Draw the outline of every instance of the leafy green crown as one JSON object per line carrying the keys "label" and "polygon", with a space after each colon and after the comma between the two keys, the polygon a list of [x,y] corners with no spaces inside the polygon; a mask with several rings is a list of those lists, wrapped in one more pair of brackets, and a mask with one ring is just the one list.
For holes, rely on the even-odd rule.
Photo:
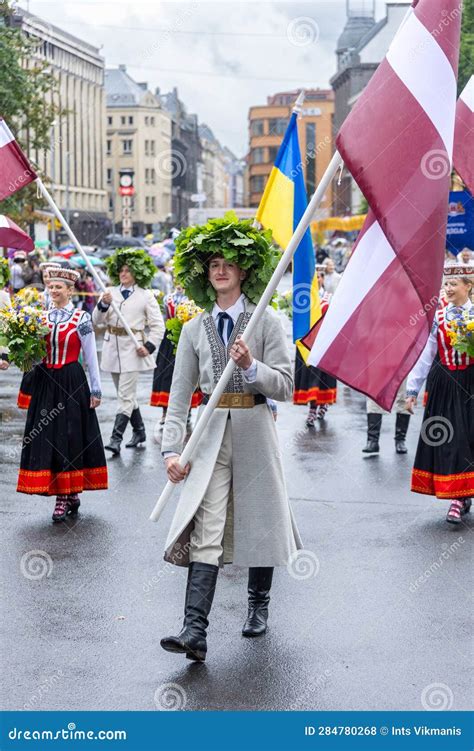
{"label": "leafy green crown", "polygon": [[181,231],[176,240],[176,252],[174,258],[174,273],[176,282],[183,287],[187,295],[198,305],[207,310],[211,309],[216,299],[216,293],[208,279],[208,265],[211,258],[215,256],[223,257],[226,261],[234,263],[247,274],[242,284],[242,291],[251,302],[257,303],[269,281],[280,257],[280,252],[272,243],[272,234],[270,230],[261,230],[253,226],[252,220],[239,220],[235,212],[229,211],[221,218],[210,219],[206,224],[189,227]]}
{"label": "leafy green crown", "polygon": [[121,269],[126,265],[134,277],[136,283],[139,287],[146,288],[150,286],[152,280],[156,273],[156,269],[155,265],[145,249],[135,248],[122,248],[117,250],[114,254],[106,259],[106,264],[109,276],[113,285],[120,284],[119,274]]}
{"label": "leafy green crown", "polygon": [[10,277],[10,270],[7,258],[0,258],[0,289],[6,286],[9,281]]}

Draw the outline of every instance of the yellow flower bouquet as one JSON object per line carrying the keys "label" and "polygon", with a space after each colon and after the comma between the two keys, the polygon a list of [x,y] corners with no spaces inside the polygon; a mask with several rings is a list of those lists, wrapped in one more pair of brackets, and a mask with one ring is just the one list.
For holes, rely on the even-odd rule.
{"label": "yellow flower bouquet", "polygon": [[8,347],[9,360],[23,371],[30,371],[35,364],[43,358],[46,352],[45,336],[49,328],[45,325],[43,315],[39,306],[23,302],[22,295],[16,295],[13,299],[13,307],[0,310],[0,345]]}
{"label": "yellow flower bouquet", "polygon": [[466,354],[470,357],[474,358],[474,314],[469,311],[465,311],[461,314],[457,314],[454,319],[449,322],[448,333],[453,348],[462,353]]}
{"label": "yellow flower bouquet", "polygon": [[181,332],[183,325],[203,311],[203,309],[196,305],[192,299],[179,304],[176,309],[175,317],[166,320],[167,336],[174,345],[174,352],[176,352]]}

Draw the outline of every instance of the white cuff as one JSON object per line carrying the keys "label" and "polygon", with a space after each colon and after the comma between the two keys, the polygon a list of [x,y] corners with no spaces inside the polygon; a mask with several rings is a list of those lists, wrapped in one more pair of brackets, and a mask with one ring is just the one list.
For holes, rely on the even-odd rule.
{"label": "white cuff", "polygon": [[247,383],[251,383],[256,381],[257,377],[257,361],[254,359],[251,364],[246,370],[242,369],[244,379]]}

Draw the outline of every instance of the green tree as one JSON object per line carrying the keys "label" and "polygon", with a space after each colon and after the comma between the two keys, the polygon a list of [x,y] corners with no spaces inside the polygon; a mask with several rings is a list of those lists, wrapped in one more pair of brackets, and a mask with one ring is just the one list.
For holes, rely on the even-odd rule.
{"label": "green tree", "polygon": [[461,41],[459,67],[458,86],[458,93],[461,93],[470,78],[474,73],[474,0],[463,0],[463,10],[461,34]]}
{"label": "green tree", "polygon": [[[55,118],[62,114],[56,102],[59,83],[46,60],[39,59],[36,55],[40,40],[27,37],[19,28],[13,25],[14,12],[9,0],[0,0],[0,112],[14,134],[18,142],[31,162],[35,167],[33,156],[37,150],[49,149],[51,128]],[[0,203],[0,213],[6,214],[23,226],[31,223],[34,219],[36,210],[44,205],[44,199],[37,197],[35,184],[22,189]]]}

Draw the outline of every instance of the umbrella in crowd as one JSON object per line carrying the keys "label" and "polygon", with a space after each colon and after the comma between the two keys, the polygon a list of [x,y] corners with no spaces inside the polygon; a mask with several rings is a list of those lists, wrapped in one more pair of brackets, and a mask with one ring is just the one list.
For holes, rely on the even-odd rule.
{"label": "umbrella in crowd", "polygon": [[[86,263],[84,259],[81,255],[77,254],[70,257],[69,261],[72,266],[86,267]],[[106,263],[101,259],[94,256],[88,256],[89,262],[94,266],[102,266]]]}

